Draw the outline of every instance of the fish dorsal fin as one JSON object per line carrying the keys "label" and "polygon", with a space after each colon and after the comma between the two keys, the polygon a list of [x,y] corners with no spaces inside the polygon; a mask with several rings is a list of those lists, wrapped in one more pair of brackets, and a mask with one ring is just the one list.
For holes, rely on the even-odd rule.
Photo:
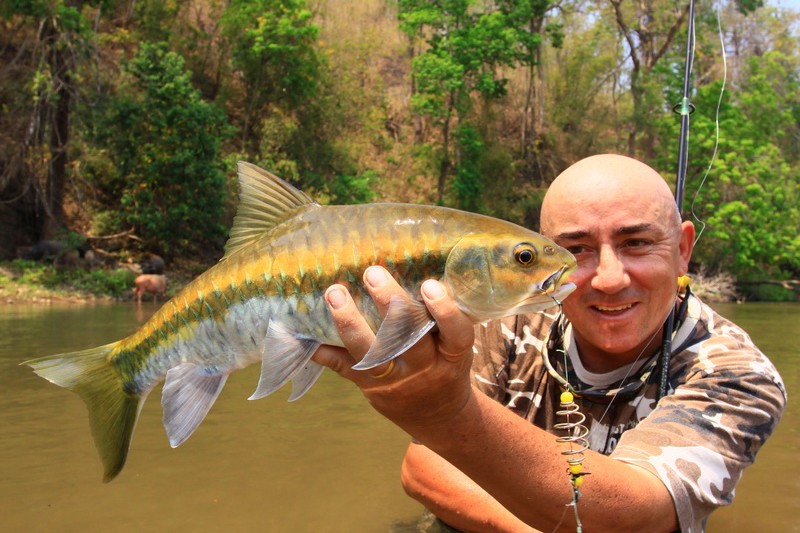
{"label": "fish dorsal fin", "polygon": [[307,195],[276,176],[250,163],[238,161],[238,176],[240,187],[240,201],[226,247],[224,259],[258,238],[266,231],[286,220],[295,209],[308,205],[318,205]]}
{"label": "fish dorsal fin", "polygon": [[162,393],[163,423],[169,438],[171,446],[175,448],[185,441],[195,430],[205,417],[220,393],[229,374],[210,371],[191,363],[183,363],[170,369],[167,373]]}

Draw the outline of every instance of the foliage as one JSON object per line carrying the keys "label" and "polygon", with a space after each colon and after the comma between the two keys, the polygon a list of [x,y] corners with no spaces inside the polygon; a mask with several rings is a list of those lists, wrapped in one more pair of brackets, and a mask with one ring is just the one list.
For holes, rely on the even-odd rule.
{"label": "foliage", "polygon": [[316,95],[319,63],[314,46],[319,30],[312,22],[312,12],[307,9],[305,0],[234,0],[228,4],[220,21],[222,32],[230,49],[230,63],[232,72],[240,77],[243,89],[243,108],[236,115],[243,143],[240,148],[245,152],[256,153],[253,143],[258,141],[257,128],[275,112],[288,114],[304,105]]}
{"label": "foliage", "polygon": [[532,14],[532,2],[507,0],[499,3],[496,9],[483,9],[475,0],[450,0],[434,3],[418,0],[400,0],[399,5],[400,28],[413,40],[422,40],[426,47],[413,59],[412,68],[416,88],[411,100],[413,110],[431,119],[441,131],[440,148],[441,165],[438,188],[438,202],[442,202],[451,159],[450,134],[451,122],[465,120],[472,107],[472,95],[478,96],[487,102],[506,96],[508,79],[498,73],[499,68],[533,64],[535,57],[532,52],[541,44],[541,35],[528,30]]}
{"label": "foliage", "polygon": [[93,52],[91,23],[85,12],[92,9],[98,2],[29,0],[3,3],[0,9],[4,37],[0,38],[0,48],[4,55],[0,99],[3,111],[0,115],[0,199],[13,198],[35,215],[26,221],[37,238],[51,238],[64,224],[64,199],[68,173],[69,124],[74,100],[82,95],[85,71],[81,68]]}
{"label": "foliage", "polygon": [[[174,256],[219,253],[235,195],[232,172],[238,159],[247,159],[281,175],[323,202],[343,203],[382,200],[436,202],[481,211],[536,227],[541,194],[551,179],[576,159],[600,152],[626,152],[673,176],[677,157],[678,118],[670,109],[681,100],[686,38],[685,5],[662,0],[638,3],[627,0],[436,0],[371,0],[139,1],[93,0],[29,0],[0,3],[0,257],[11,257],[23,246],[57,235],[62,224],[79,235],[105,235],[133,231],[137,245]],[[799,14],[754,0],[698,3],[691,100],[698,108],[692,116],[686,201],[706,224],[694,257],[712,274],[729,271],[740,280],[799,277],[797,236],[800,163]],[[720,111],[720,153],[702,189],[699,185],[713,154],[717,99],[723,70],[716,17],[720,16],[727,55],[727,92]],[[115,249],[120,239],[92,241],[123,257],[131,251]]]}
{"label": "foliage", "polygon": [[467,123],[462,123],[458,128],[455,135],[459,157],[459,164],[456,170],[456,176],[453,187],[456,195],[456,204],[459,209],[475,212],[483,212],[483,196],[485,185],[482,178],[481,165],[481,158],[484,146],[477,131]]}
{"label": "foliage", "polygon": [[98,181],[98,185],[108,187],[119,194],[119,215],[122,226],[131,226],[149,249],[172,255],[206,243],[218,243],[225,233],[219,222],[223,214],[226,182],[219,160],[220,144],[228,132],[226,117],[219,108],[202,100],[192,85],[182,58],[162,44],[142,43],[139,52],[125,65],[125,71],[130,77],[127,88],[112,100],[106,122],[98,134],[98,141],[109,150],[111,159],[118,162],[114,175]]}
{"label": "foliage", "polygon": [[337,176],[330,188],[331,202],[337,204],[351,204],[366,203],[372,201],[376,195],[371,188],[372,183],[377,180],[377,176],[375,172],[371,171],[367,171],[358,176],[343,175]]}
{"label": "foliage", "polygon": [[[787,132],[797,131],[798,124],[796,118],[798,83],[797,74],[785,68],[785,58],[775,51],[749,61],[747,82],[726,92],[720,107],[720,136],[717,156],[707,180],[703,181],[707,164],[712,157],[716,139],[716,103],[720,93],[720,82],[699,88],[696,98],[697,111],[691,116],[693,132],[689,149],[694,156],[686,185],[688,208],[699,218],[698,225],[704,230],[695,252],[695,258],[711,272],[729,272],[740,280],[781,279],[800,276],[800,238],[796,229],[800,226],[800,176],[791,163],[793,148],[786,138]],[[675,123],[671,125],[676,140]],[[668,151],[678,150],[672,144]]]}
{"label": "foliage", "polygon": [[11,276],[5,276],[0,273],[0,283],[7,284],[13,282],[19,285],[35,287],[42,287],[52,290],[73,292],[77,291],[97,295],[104,295],[122,299],[130,293],[135,275],[131,271],[122,268],[114,269],[94,269],[88,270],[80,268],[65,269],[61,270],[51,264],[25,260],[17,260],[4,263],[1,271],[7,272]]}

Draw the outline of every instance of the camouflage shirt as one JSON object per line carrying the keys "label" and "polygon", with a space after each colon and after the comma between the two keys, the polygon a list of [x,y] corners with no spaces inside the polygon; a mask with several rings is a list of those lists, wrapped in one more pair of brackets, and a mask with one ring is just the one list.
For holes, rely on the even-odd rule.
{"label": "camouflage shirt", "polygon": [[[690,296],[673,338],[673,353],[669,367],[669,393],[656,404],[659,373],[654,370],[658,354],[609,374],[597,375],[582,369],[568,323],[562,328],[551,328],[556,315],[542,313],[513,317],[477,326],[473,380],[480,390],[539,427],[555,434],[564,433],[552,427],[565,419],[556,415],[563,386],[549,373],[543,359],[546,355],[557,375],[566,375],[576,391],[586,391],[574,399],[586,419],[590,449],[648,470],[664,482],[674,501],[682,532],[703,532],[710,512],[731,502],[744,469],[753,462],[757,451],[774,430],[787,400],[784,385],[774,366],[739,327],[717,314],[694,296]],[[562,350],[556,350],[552,337],[563,331]],[[605,395],[607,390],[623,391],[611,403]]]}

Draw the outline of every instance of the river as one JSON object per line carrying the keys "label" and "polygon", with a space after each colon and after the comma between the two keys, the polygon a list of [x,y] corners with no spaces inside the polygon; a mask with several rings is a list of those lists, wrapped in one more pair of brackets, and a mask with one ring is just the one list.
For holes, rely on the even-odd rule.
{"label": "river", "polygon": [[[109,532],[188,531],[379,533],[415,529],[404,525],[413,523],[423,509],[403,493],[399,483],[399,465],[408,439],[404,433],[372,411],[352,385],[328,372],[301,400],[287,404],[288,389],[257,401],[246,401],[258,382],[257,366],[233,374],[214,407],[194,435],[178,449],[171,449],[162,426],[158,391],[145,403],[125,470],[110,484],[101,483],[102,470],[90,436],[84,405],[77,396],[46,382],[18,363],[37,356],[91,347],[118,339],[134,331],[157,308],[151,304],[6,305],[0,306],[0,503],[3,531],[66,532],[101,530]],[[708,532],[800,531],[796,518],[800,512],[799,484],[792,461],[800,445],[797,410],[790,405],[782,423],[740,483],[735,503],[713,515]],[[799,391],[795,336],[800,329],[800,304],[717,305],[721,312],[743,326],[780,369],[792,399]]]}

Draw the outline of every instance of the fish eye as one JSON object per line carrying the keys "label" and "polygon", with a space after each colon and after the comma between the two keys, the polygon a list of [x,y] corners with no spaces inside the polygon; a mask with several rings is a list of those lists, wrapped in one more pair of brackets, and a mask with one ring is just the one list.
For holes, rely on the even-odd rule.
{"label": "fish eye", "polygon": [[520,243],[515,247],[514,252],[514,257],[516,261],[520,264],[524,266],[528,266],[532,264],[536,259],[536,250],[533,245],[526,243]]}

